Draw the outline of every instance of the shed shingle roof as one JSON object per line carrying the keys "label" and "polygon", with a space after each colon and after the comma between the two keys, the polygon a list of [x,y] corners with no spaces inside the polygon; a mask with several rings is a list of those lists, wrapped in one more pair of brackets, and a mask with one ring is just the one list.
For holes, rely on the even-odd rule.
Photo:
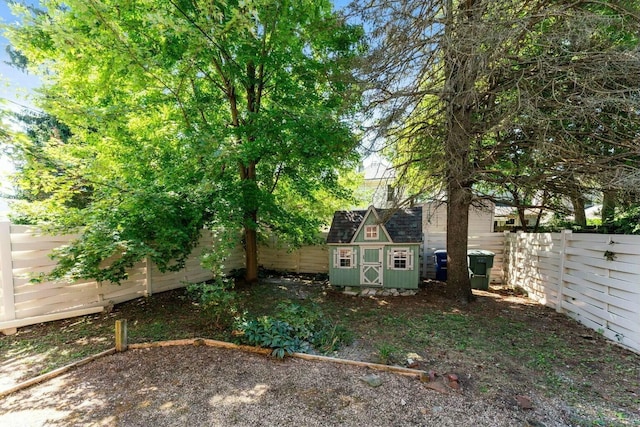
{"label": "shed shingle roof", "polygon": [[[392,210],[394,209],[383,209],[375,210],[394,243],[418,243],[422,242],[422,207],[413,207],[415,208]],[[327,243],[349,243],[352,239],[358,228],[365,218],[367,210],[355,210],[353,211],[336,211],[327,238]]]}

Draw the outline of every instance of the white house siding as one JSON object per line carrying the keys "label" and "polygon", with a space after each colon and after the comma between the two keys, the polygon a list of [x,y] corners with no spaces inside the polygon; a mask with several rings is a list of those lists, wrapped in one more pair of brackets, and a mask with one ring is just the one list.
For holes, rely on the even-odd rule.
{"label": "white house siding", "polygon": [[[423,232],[426,234],[430,232],[446,232],[447,224],[447,208],[445,203],[436,201],[423,204]],[[469,217],[469,234],[488,233],[493,232],[494,211],[494,207],[493,203],[487,202],[487,208],[479,209],[474,207],[470,208]]]}
{"label": "white house siding", "polygon": [[[424,238],[422,266],[422,277],[429,278],[435,278],[434,251],[440,249],[446,249],[447,209],[445,202],[433,202],[423,203],[423,228]],[[468,234],[470,237],[479,236],[493,232],[494,210],[494,204],[487,201],[487,207],[482,209],[471,207],[469,214],[469,229]],[[499,264],[494,263],[494,269],[496,274],[492,274],[492,279],[498,279]],[[477,249],[483,249],[497,252],[491,247],[476,247],[470,243],[470,248]]]}

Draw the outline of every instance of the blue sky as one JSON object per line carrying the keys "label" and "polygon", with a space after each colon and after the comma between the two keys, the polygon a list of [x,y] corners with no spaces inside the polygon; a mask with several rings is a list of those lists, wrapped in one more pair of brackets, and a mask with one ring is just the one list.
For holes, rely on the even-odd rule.
{"label": "blue sky", "polygon": [[[8,44],[8,40],[4,37],[0,37],[0,98],[6,99],[9,103],[8,107],[14,109],[20,109],[20,105],[31,106],[30,102],[26,98],[31,90],[39,86],[39,81],[35,76],[24,73],[5,63],[8,59],[6,52],[6,48]],[[0,0],[0,18],[3,23],[12,23],[18,21],[11,13],[6,0]],[[31,4],[37,4],[37,1],[31,1],[27,2]]]}
{"label": "blue sky", "polygon": [[[0,98],[5,105],[4,107],[17,111],[21,110],[23,106],[29,107],[32,105],[28,98],[31,91],[35,88],[39,86],[40,82],[35,76],[24,73],[8,65],[5,61],[8,61],[8,56],[6,52],[8,41],[5,37],[0,37]],[[9,182],[8,176],[13,172],[13,167],[9,160],[4,156],[0,149],[0,194],[12,192]],[[10,11],[7,0],[0,0],[0,18],[3,24],[16,22],[17,20]],[[8,208],[5,201],[0,199],[0,219],[2,219]],[[29,0],[30,5],[38,2],[37,1]]]}

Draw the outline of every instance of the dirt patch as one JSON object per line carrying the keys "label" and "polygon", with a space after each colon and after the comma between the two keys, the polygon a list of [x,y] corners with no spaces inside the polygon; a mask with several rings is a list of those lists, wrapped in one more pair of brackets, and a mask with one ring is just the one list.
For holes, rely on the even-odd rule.
{"label": "dirt patch", "polygon": [[[526,420],[534,420],[548,426],[563,426],[563,410],[536,396],[537,409],[525,411],[515,406],[508,410],[453,392],[445,394],[428,389],[419,380],[394,374],[321,362],[312,362],[293,359],[278,360],[231,350],[189,346],[130,351],[104,358],[56,379],[11,396],[0,403],[0,424],[29,426],[46,425],[172,426],[179,425],[246,426],[265,425],[346,426],[379,425],[384,426],[407,425],[472,426],[482,425],[501,426],[525,425]],[[374,387],[366,383],[363,378],[374,373],[382,384]]]}

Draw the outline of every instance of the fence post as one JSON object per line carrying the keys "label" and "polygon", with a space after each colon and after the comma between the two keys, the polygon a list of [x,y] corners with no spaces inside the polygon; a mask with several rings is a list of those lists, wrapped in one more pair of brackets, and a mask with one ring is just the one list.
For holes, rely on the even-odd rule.
{"label": "fence post", "polygon": [[520,261],[524,259],[521,253],[521,244],[523,232],[522,230],[517,230],[515,238],[515,247],[513,251],[514,255],[515,275],[513,282],[526,289],[528,288],[528,284],[522,282],[523,278],[521,278],[522,273],[524,269],[524,263]]}
{"label": "fence post", "polygon": [[145,284],[145,296],[151,296],[153,292],[152,273],[152,262],[149,256],[148,256],[146,257],[145,258],[145,273],[146,277]]}
{"label": "fence post", "polygon": [[565,270],[566,250],[568,243],[568,241],[572,233],[572,230],[564,230],[561,232],[560,251],[560,262],[559,269],[558,288],[557,293],[556,312],[563,313],[564,311],[562,307],[563,299],[563,293]]}
{"label": "fence post", "polygon": [[512,249],[511,235],[510,231],[506,230],[503,233],[503,267],[502,265],[503,273],[503,286],[511,287],[511,279],[510,281],[511,273],[511,269]]}
{"label": "fence post", "polygon": [[[13,276],[12,249],[11,240],[11,225],[9,221],[0,221],[0,288],[2,291],[2,297],[1,301],[3,308],[3,315],[0,320],[8,321],[9,320],[15,320],[15,302]],[[1,331],[7,334],[15,333],[15,328]]]}
{"label": "fence post", "polygon": [[127,323],[126,319],[124,320],[116,320],[115,325],[115,347],[116,351],[121,352],[125,351],[128,347],[127,328]]}

